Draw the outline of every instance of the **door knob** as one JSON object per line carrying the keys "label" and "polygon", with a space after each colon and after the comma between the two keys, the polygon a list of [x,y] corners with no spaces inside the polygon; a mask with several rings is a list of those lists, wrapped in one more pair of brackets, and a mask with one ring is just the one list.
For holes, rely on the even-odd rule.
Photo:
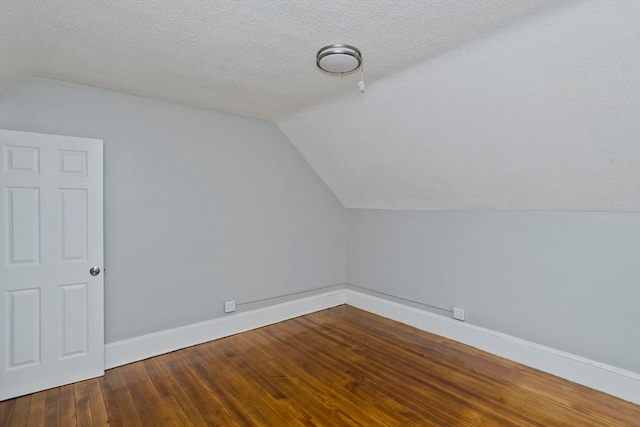
{"label": "door knob", "polygon": [[90,274],[94,276],[96,276],[100,274],[101,270],[99,267],[92,267],[90,270]]}

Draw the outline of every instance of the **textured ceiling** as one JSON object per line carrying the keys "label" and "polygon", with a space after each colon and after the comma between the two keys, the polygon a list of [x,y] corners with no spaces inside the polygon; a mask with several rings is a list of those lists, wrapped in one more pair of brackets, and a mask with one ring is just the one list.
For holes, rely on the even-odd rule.
{"label": "textured ceiling", "polygon": [[[3,87],[27,75],[47,77],[276,122],[346,207],[398,209],[520,209],[640,211],[640,57],[640,3],[636,0],[306,0],[185,0],[177,1],[35,0],[0,0],[0,83]],[[315,51],[330,43],[352,43],[363,52],[367,92],[361,95],[356,87],[360,75],[329,76],[315,69]]]}
{"label": "textured ceiling", "polygon": [[365,59],[367,80],[371,81],[496,31],[505,26],[558,4],[560,0],[220,0],[143,1],[123,0],[0,0],[0,81],[3,85],[17,78],[28,75],[47,77],[205,108],[273,121],[344,91],[356,89],[353,81],[323,74],[315,69],[315,53],[322,46],[334,43],[350,43],[360,48]]}
{"label": "textured ceiling", "polygon": [[366,94],[352,93],[287,117],[277,123],[346,207],[396,209],[476,209],[640,211],[640,1],[585,1],[510,28],[368,85]]}

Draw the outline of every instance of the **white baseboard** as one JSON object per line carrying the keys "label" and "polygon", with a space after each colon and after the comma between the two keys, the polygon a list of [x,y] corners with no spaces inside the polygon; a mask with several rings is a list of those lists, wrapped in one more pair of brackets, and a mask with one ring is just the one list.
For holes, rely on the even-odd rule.
{"label": "white baseboard", "polygon": [[212,320],[120,341],[105,345],[105,370],[198,344],[244,332],[314,312],[344,304],[346,295],[343,289],[307,297],[251,311],[234,314]]}
{"label": "white baseboard", "polygon": [[208,321],[112,343],[105,346],[105,370],[194,345],[247,331],[343,304],[347,304],[364,310],[465,344],[609,394],[640,405],[640,375],[604,364],[483,328],[377,297],[348,289],[329,292]]}
{"label": "white baseboard", "polygon": [[377,297],[348,289],[345,291],[347,304],[364,310],[471,346],[496,355],[606,393],[640,405],[640,375],[611,366],[483,328]]}

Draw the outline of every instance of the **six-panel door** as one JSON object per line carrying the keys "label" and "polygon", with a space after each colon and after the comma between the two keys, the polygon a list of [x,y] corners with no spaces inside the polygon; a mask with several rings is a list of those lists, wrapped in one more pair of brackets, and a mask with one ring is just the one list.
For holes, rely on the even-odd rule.
{"label": "six-panel door", "polygon": [[89,271],[93,266],[103,268],[103,178],[102,141],[90,139],[0,130],[0,189],[0,223],[0,400],[102,375],[104,371],[103,273],[93,276]]}

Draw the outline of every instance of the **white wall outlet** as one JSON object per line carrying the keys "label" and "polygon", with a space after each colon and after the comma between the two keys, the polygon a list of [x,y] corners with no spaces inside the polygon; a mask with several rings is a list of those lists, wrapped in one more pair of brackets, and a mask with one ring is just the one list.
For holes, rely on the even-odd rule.
{"label": "white wall outlet", "polygon": [[453,318],[457,320],[464,321],[465,321],[465,309],[463,308],[454,306],[453,309]]}
{"label": "white wall outlet", "polygon": [[224,313],[228,313],[236,311],[236,301],[234,300],[229,300],[224,302]]}

